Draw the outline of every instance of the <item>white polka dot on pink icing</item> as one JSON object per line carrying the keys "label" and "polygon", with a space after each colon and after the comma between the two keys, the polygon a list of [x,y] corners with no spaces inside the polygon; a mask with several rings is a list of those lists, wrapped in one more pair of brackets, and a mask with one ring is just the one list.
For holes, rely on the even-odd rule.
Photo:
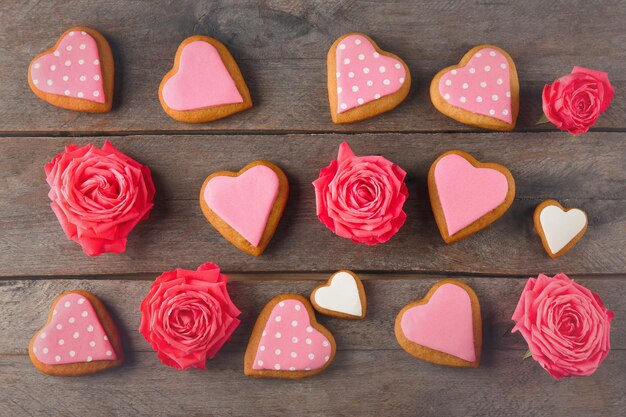
{"label": "white polka dot on pink icing", "polygon": [[337,113],[341,113],[398,91],[405,82],[406,74],[405,68],[399,60],[379,54],[368,39],[360,35],[351,35],[346,37],[337,45],[336,52],[337,102]]}
{"label": "white polka dot on pink icing", "polygon": [[88,299],[78,293],[69,293],[64,296],[56,303],[51,321],[39,332],[33,344],[33,351],[38,360],[46,364],[64,364],[80,362],[90,362],[94,360],[115,360],[117,356],[98,318],[96,313]]}
{"label": "white polka dot on pink icing", "polygon": [[97,44],[91,35],[83,31],[72,31],[65,35],[55,50],[42,56],[32,63],[30,71],[33,84],[39,89],[47,93],[82,99],[99,103],[104,103],[105,99],[99,54]]}
{"label": "white polka dot on pink icing", "polygon": [[310,319],[307,310],[299,300],[287,299],[275,305],[267,321],[261,337],[252,369],[258,369],[292,371],[314,370],[323,367],[330,358],[332,348],[330,342],[325,336],[310,325]]}
{"label": "white polka dot on pink icing", "polygon": [[512,115],[509,68],[508,60],[501,52],[491,48],[484,48],[475,53],[465,66],[446,72],[439,80],[439,91],[444,100],[453,105],[474,113],[493,117],[508,123],[512,123]]}

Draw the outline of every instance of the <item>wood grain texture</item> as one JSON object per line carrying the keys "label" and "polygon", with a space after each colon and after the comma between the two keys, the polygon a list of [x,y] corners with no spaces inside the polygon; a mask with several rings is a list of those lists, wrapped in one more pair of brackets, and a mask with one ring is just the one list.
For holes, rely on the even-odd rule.
{"label": "wood grain texture", "polygon": [[[178,266],[192,268],[211,259],[230,272],[261,271],[329,271],[343,268],[374,271],[432,271],[495,274],[522,274],[563,271],[571,274],[626,273],[626,213],[623,209],[626,196],[626,146],[620,133],[591,133],[580,139],[564,139],[558,134],[535,133],[485,134],[391,134],[341,136],[331,135],[256,135],[186,136],[174,138],[163,136],[110,138],[120,150],[151,167],[156,182],[157,194],[156,206],[149,220],[140,224],[130,235],[127,251],[123,254],[89,258],[82,253],[78,245],[66,239],[49,205],[43,166],[67,144],[103,143],[103,138],[0,138],[0,183],[5,196],[0,202],[0,276],[65,275],[158,272]],[[339,143],[347,138],[356,154],[382,154],[408,171],[409,201],[404,205],[409,218],[404,227],[386,244],[369,247],[338,237],[325,228],[316,218],[314,190],[311,183],[336,155]],[[196,197],[207,174],[220,170],[237,170],[256,159],[275,161],[290,179],[290,196],[285,214],[272,241],[263,255],[257,259],[239,251],[219,235],[203,217]],[[445,245],[438,233],[428,200],[427,173],[432,162],[443,152],[455,148],[465,150],[481,160],[501,163],[511,170],[517,185],[516,199],[508,212],[486,230],[453,245]],[[546,198],[558,199],[563,205],[583,208],[589,214],[589,231],[568,255],[554,261],[547,256],[533,227],[532,215],[536,205]]]}
{"label": "wood grain texture", "polygon": [[[626,3],[622,0],[499,1],[397,0],[390,2],[347,0],[213,0],[62,1],[6,0],[0,2],[0,383],[0,416],[58,415],[63,416],[195,416],[286,415],[311,416],[621,416],[626,415],[626,213],[625,133],[626,129]],[[130,235],[127,253],[90,258],[64,236],[49,206],[43,166],[67,144],[102,143],[108,137],[119,149],[151,167],[158,191],[153,215]],[[364,321],[348,321],[318,315],[321,323],[334,333],[338,345],[337,358],[323,374],[303,381],[254,380],[243,376],[243,353],[255,319],[266,302],[281,292],[306,294],[339,268],[352,268],[364,279],[369,311]],[[176,267],[194,268],[207,261],[215,261],[231,274],[230,294],[243,311],[241,327],[205,371],[180,372],[162,365],[138,331],[140,302],[157,274]],[[616,314],[612,324],[612,352],[594,376],[556,382],[533,360],[520,360],[527,347],[519,334],[511,335],[511,315],[527,276],[563,271],[598,293]],[[312,181],[335,156],[341,140],[348,140],[356,154],[382,154],[408,171],[407,224],[389,243],[369,249],[333,235],[316,219]],[[47,377],[35,371],[26,354],[29,339],[44,322],[53,299],[63,291],[80,288],[101,296],[120,326],[128,358],[123,368],[90,377],[62,379]],[[285,215],[265,254],[257,260],[229,245],[205,220],[196,201],[200,186],[210,172],[237,169],[258,158],[278,163],[290,179],[291,194]],[[473,287],[481,300],[484,330],[484,354],[479,370],[453,369],[420,362],[400,349],[393,334],[393,320],[402,306],[423,296],[437,280],[455,276]],[[158,86],[182,40],[195,34],[213,36],[229,47],[250,88],[255,108],[225,120],[190,126],[170,119],[158,103]],[[516,179],[517,197],[511,209],[491,227],[455,245],[445,245],[438,234],[428,201],[426,174],[434,158],[451,149],[463,149],[481,160],[503,163]],[[514,58],[520,78],[520,115],[515,133],[480,133],[437,112],[427,94],[431,79],[442,68],[456,63],[473,45],[490,42],[505,49]],[[325,54],[336,37],[350,31],[365,31],[384,49],[402,57],[411,68],[412,88],[406,101],[389,113],[349,126],[332,125],[328,109]],[[115,101],[111,114],[91,115],[57,109],[36,98],[28,88],[27,67],[33,56],[50,47],[64,30],[80,23],[102,32],[112,46],[116,66]],[[569,72],[575,64],[608,72],[616,92],[614,102],[594,127],[596,132],[573,138],[548,124],[535,125],[541,114],[542,86]],[[572,251],[555,261],[548,258],[531,222],[535,205],[548,197],[587,211],[590,229]]]}
{"label": "wood grain texture", "polygon": [[[384,276],[365,275],[364,283],[369,303],[368,318],[358,322],[319,316],[320,322],[334,334],[338,347],[336,358],[326,371],[315,377],[301,381],[261,381],[243,377],[243,351],[256,316],[267,301],[280,292],[291,291],[307,294],[326,276],[314,275],[307,281],[275,281],[271,275],[261,281],[251,277],[234,276],[229,288],[233,299],[243,311],[242,322],[233,339],[208,365],[206,371],[177,371],[162,365],[136,330],[139,321],[138,306],[151,281],[115,280],[28,280],[0,281],[0,303],[2,336],[0,346],[0,415],[48,415],[81,416],[90,414],[115,415],[209,415],[213,416],[266,415],[320,415],[386,415],[415,416],[468,415],[494,416],[511,415],[538,416],[546,415],[617,416],[625,413],[626,357],[626,337],[623,276],[616,279],[582,278],[577,280],[600,294],[616,314],[612,329],[612,352],[592,377],[555,382],[533,359],[522,361],[525,346],[520,334],[511,335],[509,317],[525,281],[521,279],[481,278],[462,279],[476,291],[481,302],[485,332],[483,358],[480,368],[473,370],[436,366],[415,359],[399,348],[393,336],[393,322],[398,310],[407,302],[423,296],[438,279],[413,276],[395,280],[383,280]],[[28,339],[44,320],[54,294],[72,288],[83,288],[98,294],[118,320],[126,340],[127,360],[123,367],[103,374],[80,378],[54,379],[38,373],[24,354]]]}
{"label": "wood grain texture", "polygon": [[[1,130],[7,132],[58,132],[199,131],[435,131],[470,131],[475,129],[447,118],[435,110],[428,97],[429,80],[442,68],[454,64],[474,45],[490,42],[509,51],[517,64],[521,87],[520,129],[555,130],[551,125],[534,126],[541,114],[541,92],[543,85],[569,72],[575,64],[608,71],[616,90],[616,99],[607,113],[600,118],[596,128],[610,129],[626,127],[626,51],[622,46],[626,41],[623,24],[626,19],[626,4],[622,0],[551,2],[532,0],[521,2],[417,1],[372,2],[345,0],[329,3],[323,0],[307,1],[252,0],[199,2],[191,0],[132,1],[117,0],[104,2],[85,0],[53,2],[7,0],[0,3],[0,14],[3,18],[0,27],[0,84],[3,90],[0,105]],[[236,59],[250,88],[255,108],[227,120],[194,126],[172,121],[159,106],[157,91],[160,80],[169,69],[179,42],[191,35],[211,35],[225,44]],[[105,115],[85,115],[53,108],[39,100],[28,89],[25,70],[33,56],[50,47],[64,30],[79,22],[102,32],[111,44],[116,61],[116,98],[113,111]],[[326,85],[326,54],[333,41],[342,34],[351,31],[363,31],[372,37],[381,47],[402,57],[409,65],[414,83],[408,100],[390,113],[352,126],[334,126],[329,118]]]}
{"label": "wood grain texture", "polygon": [[[128,352],[151,351],[150,346],[137,331],[140,318],[139,306],[156,276],[142,276],[140,281],[130,277],[101,280],[57,280],[49,279],[0,281],[0,307],[3,314],[0,323],[4,337],[0,338],[0,354],[26,354],[29,339],[45,322],[53,300],[64,291],[80,289],[92,292],[101,299],[117,323]],[[447,276],[403,275],[388,280],[389,275],[375,274],[361,274],[368,299],[368,312],[365,320],[356,321],[333,318],[318,314],[319,321],[335,335],[338,350],[388,350],[401,349],[395,339],[393,326],[397,314],[407,303],[423,298],[433,284]],[[297,293],[307,297],[315,287],[326,280],[330,274],[303,274],[293,277],[288,274],[246,274],[231,276],[229,291],[235,304],[242,310],[242,323],[234,334],[232,341],[223,348],[227,351],[244,351],[256,318],[267,302],[281,293]],[[527,278],[475,278],[459,277],[461,281],[471,286],[480,300],[485,350],[519,350],[522,356],[527,347],[521,335],[509,333],[514,324],[510,319]],[[626,312],[623,301],[626,296],[626,288],[622,283],[623,276],[610,279],[595,277],[575,277],[577,281],[599,294],[609,308],[615,311],[616,317],[612,324],[612,349],[626,349]]]}
{"label": "wood grain texture", "polygon": [[613,351],[593,377],[556,382],[533,360],[521,361],[522,351],[488,351],[479,369],[454,369],[421,362],[400,350],[388,351],[370,351],[338,352],[334,361],[324,373],[302,381],[262,380],[245,377],[242,371],[243,353],[222,353],[203,371],[179,371],[163,366],[152,353],[139,353],[130,358],[125,367],[89,377],[52,379],[35,371],[27,357],[0,355],[0,414],[8,416],[77,416],[95,415],[118,416],[289,416],[441,416],[569,416],[592,417],[623,416],[626,412],[624,384],[626,380],[626,351]]}

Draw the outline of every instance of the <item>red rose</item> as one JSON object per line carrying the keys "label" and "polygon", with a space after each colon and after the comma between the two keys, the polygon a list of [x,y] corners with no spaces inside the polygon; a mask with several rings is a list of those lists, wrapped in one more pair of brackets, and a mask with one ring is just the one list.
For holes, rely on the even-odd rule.
{"label": "red rose", "polygon": [[610,323],[615,314],[606,308],[598,295],[578,284],[562,273],[550,278],[542,274],[535,278],[530,278],[526,284],[512,318],[517,323],[511,332],[519,331],[527,342],[533,358],[556,379],[572,376],[587,376],[593,374],[610,351]]}
{"label": "red rose", "polygon": [[343,142],[340,146],[337,160],[331,162],[329,166],[321,170],[319,178],[313,182],[315,189],[317,214],[321,222],[339,236],[351,239],[355,242],[371,245],[387,242],[404,224],[407,215],[402,208],[408,197],[408,191],[404,182],[406,172],[382,156],[371,156],[357,157],[351,150],[347,143]]}
{"label": "red rose", "polygon": [[137,223],[147,218],[153,206],[153,199],[155,191],[149,168],[140,164],[116,149],[108,140],[100,150],[91,144],[81,147],[71,145],[45,165],[46,179],[50,187],[49,197],[52,201],[51,206],[68,238],[79,243],[86,254],[90,256],[96,256],[105,252],[122,253],[126,247],[127,236]]}
{"label": "red rose", "polygon": [[179,269],[165,272],[154,281],[148,294],[141,303],[141,321],[139,331],[151,345],[162,362],[177,369],[187,369],[193,367],[200,369],[205,369],[207,358],[211,359],[230,338],[240,322],[237,318],[240,312],[231,300],[226,287],[228,276],[220,273],[219,266],[210,263],[199,266],[197,271]]}
{"label": "red rose", "polygon": [[614,95],[614,91],[609,81],[607,73],[579,67],[574,67],[571,73],[554,81],[552,85],[545,85],[542,97],[543,110],[546,117],[561,130],[565,130],[572,134],[578,134],[585,133],[590,127],[594,125],[599,116],[608,108]]}

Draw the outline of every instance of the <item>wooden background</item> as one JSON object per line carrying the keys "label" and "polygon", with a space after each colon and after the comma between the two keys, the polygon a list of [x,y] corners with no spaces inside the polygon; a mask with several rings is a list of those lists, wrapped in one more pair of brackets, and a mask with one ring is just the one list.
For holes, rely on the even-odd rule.
{"label": "wooden background", "polygon": [[[626,169],[626,4],[623,0],[537,1],[400,0],[392,1],[129,1],[64,0],[60,1],[3,0],[0,7],[0,415],[119,416],[137,415],[218,416],[345,416],[552,415],[615,416],[626,415]],[[154,213],[131,234],[125,254],[89,258],[65,237],[49,207],[43,165],[68,144],[102,143],[106,140],[151,168],[158,188]],[[367,320],[355,322],[319,317],[337,338],[338,352],[334,363],[320,376],[301,381],[259,380],[243,377],[243,354],[253,321],[265,303],[280,292],[293,291],[306,295],[333,271],[350,267],[364,277],[369,304]],[[163,271],[177,267],[194,268],[210,260],[232,275],[231,296],[243,312],[241,327],[205,371],[177,371],[162,365],[138,332],[139,304],[153,279]],[[563,271],[600,294],[616,315],[612,328],[612,353],[592,377],[556,382],[532,360],[521,361],[527,347],[519,334],[510,335],[510,318],[527,276]],[[334,236],[315,217],[312,181],[336,154],[339,142],[346,139],[357,154],[382,154],[408,171],[407,223],[389,243],[370,248]],[[58,379],[37,373],[26,354],[29,338],[45,321],[52,299],[69,289],[86,289],[100,296],[117,319],[123,333],[128,360],[122,368],[90,377]],[[278,163],[289,176],[292,194],[285,215],[267,251],[259,260],[236,250],[204,220],[196,199],[204,178],[214,170],[237,169],[261,157]],[[478,370],[445,368],[416,360],[400,349],[393,335],[393,317],[405,303],[423,296],[431,285],[443,277],[455,277],[472,285],[481,300],[485,334],[483,362]],[[170,67],[179,42],[192,34],[212,35],[225,43],[236,58],[250,87],[255,108],[212,124],[187,125],[173,121],[162,111],[157,98],[158,83]],[[455,147],[510,167],[519,190],[512,208],[490,228],[459,243],[446,247],[438,234],[428,202],[426,173],[437,155]],[[506,49],[516,60],[521,86],[521,110],[515,133],[483,132],[458,123],[438,113],[428,101],[429,81],[440,68],[457,62],[465,52],[478,43],[493,43]],[[409,99],[392,112],[355,125],[337,126],[330,123],[325,82],[326,51],[337,36],[349,31],[365,31],[384,48],[406,59],[414,81]],[[114,111],[104,115],[81,114],[52,107],[36,98],[27,85],[27,66],[34,55],[50,47],[67,27],[80,24],[96,28],[108,38],[117,61]],[[607,71],[616,90],[615,100],[590,134],[575,137],[535,122],[541,116],[541,86],[570,71],[575,64]],[[534,206],[547,197],[588,211],[589,231],[570,253],[553,262],[544,252],[531,223]]]}

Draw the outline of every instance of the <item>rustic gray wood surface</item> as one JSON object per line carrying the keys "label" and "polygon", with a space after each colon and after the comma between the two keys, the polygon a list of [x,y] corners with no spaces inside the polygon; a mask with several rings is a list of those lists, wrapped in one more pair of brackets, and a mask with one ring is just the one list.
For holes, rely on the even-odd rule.
{"label": "rustic gray wood surface", "polygon": [[[25,1],[0,1],[0,371],[0,416],[143,416],[270,416],[446,416],[450,415],[503,416],[626,416],[626,180],[626,4],[623,0],[527,1],[484,2],[464,0],[398,1],[174,1]],[[106,140],[151,168],[158,191],[152,217],[134,230],[124,254],[87,258],[76,244],[65,238],[49,206],[43,166],[67,144],[101,144]],[[319,317],[338,339],[337,359],[324,373],[304,381],[253,380],[243,376],[243,353],[253,322],[267,300],[282,292],[293,291],[306,295],[336,269],[351,268],[363,275],[369,303],[367,320],[358,322]],[[230,292],[242,312],[242,325],[205,371],[177,371],[162,365],[138,331],[139,304],[153,279],[164,270],[180,267],[193,268],[209,260],[220,264],[231,276]],[[527,276],[564,271],[600,295],[616,314],[612,328],[612,352],[594,376],[556,382],[531,359],[522,361],[526,346],[520,335],[510,334],[512,313]],[[336,154],[340,141],[347,140],[357,154],[382,154],[408,171],[407,224],[389,243],[371,249],[334,236],[316,219],[312,181]],[[52,299],[69,289],[91,290],[103,299],[120,325],[128,359],[124,367],[96,376],[59,379],[37,373],[26,354],[29,338],[44,323]],[[241,168],[253,159],[269,159],[283,167],[291,182],[291,195],[285,215],[266,253],[257,259],[235,250],[204,219],[196,201],[202,180],[214,170]],[[423,296],[438,279],[455,276],[473,287],[481,300],[484,330],[484,359],[478,370],[452,369],[417,361],[399,348],[393,335],[393,319],[403,304]],[[192,34],[212,35],[228,45],[248,82],[255,106],[252,110],[211,124],[187,125],[173,121],[162,111],[157,98],[158,84],[171,65],[178,43]],[[336,37],[348,31],[365,31],[384,48],[406,59],[414,81],[409,98],[394,111],[357,125],[337,126],[330,122],[325,82],[326,51]],[[483,132],[448,119],[433,108],[428,99],[429,80],[440,68],[456,63],[465,52],[478,43],[493,43],[506,49],[516,61],[521,85],[521,110],[515,133]],[[432,160],[449,149],[464,149],[480,159],[506,164],[516,179],[517,195],[511,210],[488,229],[455,245],[445,245],[438,234],[428,202],[426,176]],[[32,57],[51,46],[67,27],[80,24],[99,30],[108,38],[116,59],[116,95],[113,112],[103,115],[80,114],[55,108],[37,99],[29,90],[25,72]],[[616,91],[615,101],[590,133],[575,138],[536,121],[541,114],[541,88],[576,65],[607,71]],[[547,257],[532,226],[533,207],[548,197],[588,211],[590,229],[572,251],[556,261]]]}

